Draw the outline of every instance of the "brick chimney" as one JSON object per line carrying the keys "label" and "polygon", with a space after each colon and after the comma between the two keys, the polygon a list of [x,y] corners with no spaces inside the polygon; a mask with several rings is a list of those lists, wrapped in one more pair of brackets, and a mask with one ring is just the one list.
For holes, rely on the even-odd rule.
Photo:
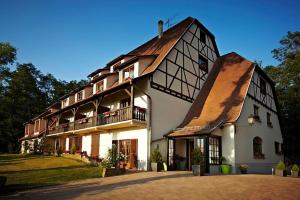
{"label": "brick chimney", "polygon": [[163,22],[164,21],[160,20],[158,22],[158,38],[160,39],[162,37],[163,33]]}

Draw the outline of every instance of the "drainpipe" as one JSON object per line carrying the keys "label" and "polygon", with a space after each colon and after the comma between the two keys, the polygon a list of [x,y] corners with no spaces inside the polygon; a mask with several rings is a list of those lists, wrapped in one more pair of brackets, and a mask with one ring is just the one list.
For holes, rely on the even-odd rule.
{"label": "drainpipe", "polygon": [[[148,153],[147,157],[149,158],[149,163],[147,165],[147,169],[151,168],[150,167],[150,151],[152,140],[152,101],[151,96],[146,93],[142,90],[136,85],[133,86],[138,90],[138,91],[147,96],[147,107],[149,119],[147,121],[147,130],[149,135],[148,142]],[[131,83],[132,85],[132,80]]]}

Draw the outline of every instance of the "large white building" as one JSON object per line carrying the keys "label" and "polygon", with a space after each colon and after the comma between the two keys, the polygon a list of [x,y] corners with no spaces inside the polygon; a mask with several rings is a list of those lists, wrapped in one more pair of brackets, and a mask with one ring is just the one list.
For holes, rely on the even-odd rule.
{"label": "large white building", "polygon": [[191,169],[191,152],[197,146],[201,148],[205,158],[206,173],[218,173],[221,155],[233,166],[233,172],[238,172],[237,167],[241,164],[249,164],[249,172],[271,173],[271,167],[284,157],[281,153],[282,139],[273,82],[258,66],[235,53],[230,53],[220,57],[214,35],[196,19],[189,17],[174,26],[163,32],[163,22],[159,22],[157,36],[128,53],[120,56],[109,62],[106,66],[95,71],[89,75],[90,83],[61,98],[61,102],[49,107],[43,114],[28,122],[25,126],[25,136],[21,139],[23,144],[26,140],[31,141],[45,134],[49,143],[54,150],[60,148],[65,151],[69,151],[75,148],[81,152],[85,151],[90,157],[105,157],[107,150],[116,144],[120,152],[126,155],[127,168],[136,168],[142,170],[148,170],[150,165],[150,152],[155,148],[159,149],[170,168],[186,170]]}

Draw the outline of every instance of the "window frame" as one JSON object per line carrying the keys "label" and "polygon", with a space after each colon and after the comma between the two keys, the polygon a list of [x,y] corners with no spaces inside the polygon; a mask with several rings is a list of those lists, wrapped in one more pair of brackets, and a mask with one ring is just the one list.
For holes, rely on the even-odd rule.
{"label": "window frame", "polygon": [[198,54],[198,64],[200,69],[206,72],[208,72],[208,59],[203,56],[200,54]]}
{"label": "window frame", "polygon": [[[220,165],[220,159],[222,155],[221,154],[221,137],[208,137],[208,164],[211,165]],[[213,147],[212,149],[210,148]],[[212,142],[214,143],[211,143]]]}
{"label": "window frame", "polygon": [[200,42],[204,43],[205,45],[206,43],[206,33],[202,30],[200,30]]}
{"label": "window frame", "polygon": [[[105,81],[101,80],[97,82],[95,88],[95,93],[99,93],[104,91],[104,82]],[[101,87],[98,86],[101,84],[102,88],[101,90]]]}
{"label": "window frame", "polygon": [[[83,94],[83,90],[82,90],[77,93],[76,94],[76,98],[77,102],[83,100],[84,99]],[[80,96],[81,94],[81,98]],[[80,98],[79,99],[79,97],[80,97]]]}
{"label": "window frame", "polygon": [[260,90],[261,94],[266,95],[266,81],[262,78],[260,76]]}
{"label": "window frame", "polygon": [[[134,78],[134,65],[130,65],[129,67],[124,68],[122,73],[123,77],[123,81],[129,80]],[[125,73],[128,73],[128,77],[125,78]]]}
{"label": "window frame", "polygon": [[254,159],[265,159],[265,157],[263,153],[263,142],[262,138],[258,137],[260,136],[255,136],[257,137],[254,137],[252,143],[253,141],[253,153]]}

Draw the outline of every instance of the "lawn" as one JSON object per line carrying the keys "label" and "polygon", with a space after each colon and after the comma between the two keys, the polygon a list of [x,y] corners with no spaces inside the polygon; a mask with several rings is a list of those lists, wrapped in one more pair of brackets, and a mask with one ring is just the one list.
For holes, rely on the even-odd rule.
{"label": "lawn", "polygon": [[52,185],[61,184],[69,181],[89,178],[93,178],[100,177],[99,168],[90,166],[85,163],[78,160],[68,158],[51,156],[33,155],[4,154],[0,156],[0,176],[7,176],[7,182],[5,187],[5,191],[12,191],[32,188],[33,187]]}

